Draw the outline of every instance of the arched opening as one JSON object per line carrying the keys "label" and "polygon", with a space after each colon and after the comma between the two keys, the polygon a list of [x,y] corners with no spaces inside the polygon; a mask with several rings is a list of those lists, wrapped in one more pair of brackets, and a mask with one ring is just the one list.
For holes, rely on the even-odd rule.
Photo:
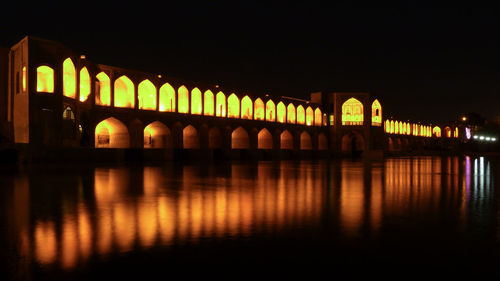
{"label": "arched opening", "polygon": [[391,120],[390,123],[390,133],[393,134],[394,134],[395,131],[394,120]]}
{"label": "arched opening", "polygon": [[37,67],[37,92],[41,92],[52,93],[54,92],[54,70],[48,66],[42,65],[44,66],[41,66]]}
{"label": "arched opening", "polygon": [[297,114],[296,118],[297,124],[305,124],[305,111],[302,105],[299,105],[297,108],[296,114]]}
{"label": "arched opening", "polygon": [[258,134],[258,149],[273,149],[273,141],[271,133],[265,128],[263,128]]}
{"label": "arched opening", "polygon": [[316,108],[314,112],[314,125],[317,126],[321,126],[322,124],[322,115],[323,115],[321,110],[320,108]]}
{"label": "arched opening", "polygon": [[314,114],[313,110],[309,105],[306,110],[306,125],[308,126],[312,126],[314,121]]}
{"label": "arched opening", "polygon": [[64,139],[75,139],[77,135],[76,134],[77,132],[76,127],[75,116],[74,112],[70,106],[66,106],[63,111],[62,122],[62,135]]}
{"label": "arched opening", "polygon": [[296,116],[295,107],[291,102],[287,107],[287,123],[295,124],[296,122]]}
{"label": "arched opening", "polygon": [[169,83],[166,83],[160,87],[159,94],[159,111],[162,112],[175,112],[176,105],[175,90]]}
{"label": "arched opening", "polygon": [[403,122],[399,122],[399,132],[400,134],[404,134],[403,127]]}
{"label": "arched opening", "polygon": [[91,85],[90,76],[88,71],[86,67],[83,67],[80,71],[80,75],[79,100],[82,102],[86,101],[91,91]]}
{"label": "arched opening", "polygon": [[95,100],[96,104],[106,106],[110,106],[111,104],[111,85],[110,78],[104,72],[100,72],[96,77],[98,81],[96,81],[96,85]]}
{"label": "arched opening", "polygon": [[253,115],[253,103],[251,99],[247,96],[246,96],[242,98],[241,103],[241,119],[252,119]]}
{"label": "arched opening", "polygon": [[217,127],[214,127],[210,129],[208,133],[208,147],[211,149],[218,149],[222,148],[222,135],[220,131]]}
{"label": "arched opening", "polygon": [[328,148],[328,140],[325,134],[324,133],[320,133],[318,136],[318,150],[327,150]]}
{"label": "arched opening", "polygon": [[247,131],[241,127],[239,127],[233,131],[231,135],[231,148],[234,149],[249,149],[250,147],[249,137]]}
{"label": "arched opening", "polygon": [[280,135],[280,149],[286,149],[293,150],[293,137],[291,133],[287,130],[284,130]]}
{"label": "arched opening", "polygon": [[191,114],[201,115],[202,111],[202,107],[201,92],[198,88],[194,88],[191,92]]}
{"label": "arched opening", "polygon": [[286,121],[286,108],[283,102],[280,101],[277,106],[276,114],[277,118],[277,121],[280,123],[285,123]]}
{"label": "arched opening", "polygon": [[363,115],[363,106],[361,102],[354,98],[351,98],[342,104],[342,125],[363,125],[364,118]]}
{"label": "arched opening", "polygon": [[95,131],[95,148],[127,148],[130,146],[130,142],[129,133],[127,127],[120,121],[112,117],[111,117],[102,121],[96,126]]}
{"label": "arched opening", "polygon": [[364,150],[364,139],[359,133],[355,132],[350,132],[342,137],[342,151],[345,152],[350,152],[354,153],[359,152]]}
{"label": "arched opening", "polygon": [[401,133],[400,132],[399,130],[400,126],[400,125],[399,121],[397,121],[394,123],[395,129],[394,133],[397,134]]}
{"label": "arched opening", "polygon": [[156,88],[152,82],[148,80],[143,80],[138,86],[138,95],[139,109],[152,110],[156,110]]}
{"label": "arched opening", "polygon": [[64,110],[63,111],[63,120],[70,120],[74,122],[75,120],[75,116],[73,111],[70,106],[66,106]]}
{"label": "arched opening", "polygon": [[219,117],[226,117],[226,99],[224,93],[220,91],[220,92],[217,93],[216,98],[216,116]]}
{"label": "arched opening", "polygon": [[257,98],[254,103],[254,119],[257,120],[264,120],[265,116],[264,104],[262,100],[259,98]]}
{"label": "arched opening", "polygon": [[395,148],[393,140],[391,137],[388,137],[387,140],[387,147],[389,151],[395,151]]}
{"label": "arched opening", "polygon": [[377,99],[372,103],[372,126],[381,126],[382,124],[382,110],[381,105]]}
{"label": "arched opening", "polygon": [[192,126],[193,125],[189,125],[183,129],[183,148],[186,149],[199,149],[200,147],[199,137],[197,129]]}
{"label": "arched opening", "polygon": [[305,131],[303,131],[300,135],[300,150],[312,150],[312,144],[311,137],[309,133]]}
{"label": "arched opening", "polygon": [[240,116],[240,106],[238,97],[234,94],[234,93],[230,95],[227,100],[228,106],[228,117],[233,118],[239,118]]}
{"label": "arched opening", "polygon": [[275,121],[276,117],[275,118],[276,114],[275,105],[273,101],[271,99],[267,101],[266,106],[266,121],[273,122]]}
{"label": "arched opening", "polygon": [[441,128],[438,126],[436,126],[432,129],[432,133],[434,137],[441,137]]}
{"label": "arched opening", "polygon": [[67,58],[63,63],[63,95],[68,97],[75,98],[76,98],[76,70],[74,65],[71,59]]}
{"label": "arched opening", "polygon": [[390,121],[388,120],[386,120],[385,125],[385,131],[386,133],[390,133]]}
{"label": "arched opening", "polygon": [[178,90],[178,112],[181,113],[188,113],[189,109],[189,93],[188,89],[184,86],[180,86]]}
{"label": "arched opening", "polygon": [[135,104],[135,92],[133,83],[127,76],[122,76],[115,80],[114,87],[114,106],[124,108],[134,108]]}
{"label": "arched opening", "polygon": [[456,138],[460,137],[459,136],[458,126],[457,128],[456,126],[453,133],[453,137]]}
{"label": "arched opening", "polygon": [[204,115],[213,116],[214,114],[214,97],[213,93],[209,90],[206,90],[204,94]]}
{"label": "arched opening", "polygon": [[150,124],[144,128],[144,148],[173,148],[173,143],[171,131],[167,126],[162,123],[158,121],[155,121]]}

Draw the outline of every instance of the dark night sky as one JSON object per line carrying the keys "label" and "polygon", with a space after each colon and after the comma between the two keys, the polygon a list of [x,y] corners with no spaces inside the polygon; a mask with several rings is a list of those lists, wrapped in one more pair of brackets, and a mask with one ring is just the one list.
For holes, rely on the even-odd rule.
{"label": "dark night sky", "polygon": [[387,115],[393,115],[397,118],[427,121],[446,121],[456,119],[459,114],[472,111],[491,119],[500,117],[500,22],[499,11],[494,9],[432,10],[412,9],[366,9],[330,8],[311,5],[243,5],[231,6],[209,3],[202,5],[190,3],[181,6],[150,4],[140,0],[141,7],[132,6],[104,7],[102,3],[73,9],[36,7],[26,13],[13,7],[11,15],[22,15],[26,20],[17,19],[15,24],[2,20],[0,32],[0,45],[9,46],[21,39],[26,34],[59,41],[84,54],[94,62],[159,73],[194,81],[205,82],[256,93],[307,98],[312,91],[368,91],[380,99]]}

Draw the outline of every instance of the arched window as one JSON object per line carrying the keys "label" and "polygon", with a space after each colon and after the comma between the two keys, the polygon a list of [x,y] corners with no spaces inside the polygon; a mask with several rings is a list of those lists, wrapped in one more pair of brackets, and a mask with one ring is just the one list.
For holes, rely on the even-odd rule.
{"label": "arched window", "polygon": [[156,110],[156,88],[153,83],[149,80],[143,80],[138,86],[138,95],[139,109]]}
{"label": "arched window", "polygon": [[37,67],[37,92],[41,92],[52,93],[54,92],[54,70],[48,66],[41,66]]}
{"label": "arched window", "polygon": [[64,109],[63,114],[63,120],[69,120],[73,121],[75,120],[75,116],[73,112],[73,111],[70,106],[68,106]]}
{"label": "arched window", "polygon": [[100,72],[96,77],[98,81],[96,81],[95,100],[96,104],[100,105],[109,106],[111,105],[111,90],[110,79],[104,72]]}
{"label": "arched window", "polygon": [[441,137],[441,131],[440,127],[436,126],[432,129],[432,132],[433,136],[437,137]]}
{"label": "arched window", "polygon": [[27,71],[26,66],[23,66],[22,71],[22,91],[25,92],[26,92],[27,88]]}
{"label": "arched window", "polygon": [[296,114],[294,105],[291,102],[287,107],[287,123],[295,124],[296,122]]}
{"label": "arched window", "polygon": [[453,134],[454,138],[458,138],[459,136],[458,126],[457,128],[456,126]]}
{"label": "arched window", "polygon": [[255,107],[254,114],[254,119],[257,120],[264,120],[265,116],[264,104],[262,100],[259,98],[257,98],[254,103],[254,109]]}
{"label": "arched window", "polygon": [[385,131],[386,133],[390,133],[390,121],[387,119],[385,123]]}
{"label": "arched window", "polygon": [[194,88],[191,92],[191,114],[201,115],[202,111],[202,96],[201,92],[198,88]]}
{"label": "arched window", "polygon": [[277,106],[277,121],[281,123],[285,123],[286,121],[286,108],[283,102],[280,101]]}
{"label": "arched window", "polygon": [[399,121],[397,121],[394,123],[395,129],[394,133],[397,134],[401,133],[399,131],[400,126]]}
{"label": "arched window", "polygon": [[133,83],[127,76],[122,76],[115,80],[114,87],[114,106],[124,108],[134,108],[135,104],[135,92]]}
{"label": "arched window", "polygon": [[321,126],[322,124],[322,113],[320,108],[316,108],[316,110],[314,112],[314,125],[317,126]]}
{"label": "arched window", "polygon": [[226,117],[226,99],[224,93],[221,91],[217,93],[216,98],[216,116],[219,117]]}
{"label": "arched window", "polygon": [[213,93],[209,90],[206,90],[204,94],[204,115],[213,116],[214,114],[214,97]]}
{"label": "arched window", "polygon": [[380,104],[378,100],[376,99],[372,104],[372,126],[381,126],[382,124],[382,109]]}
{"label": "arched window", "polygon": [[297,108],[297,124],[305,124],[305,111],[302,105],[299,105]]}
{"label": "arched window", "polygon": [[306,125],[308,126],[312,126],[314,121],[314,114],[313,110],[309,105],[306,110]]}
{"label": "arched window", "polygon": [[188,113],[189,111],[189,93],[188,89],[184,86],[181,86],[178,90],[178,112],[181,113]]}
{"label": "arched window", "polygon": [[395,128],[394,124],[394,120],[391,120],[390,123],[390,133],[393,134],[395,133],[395,129],[394,126]]}
{"label": "arched window", "polygon": [[63,63],[63,95],[68,97],[75,98],[76,98],[76,70],[74,65],[71,59],[67,58]]}
{"label": "arched window", "polygon": [[79,99],[82,103],[83,102],[87,100],[89,95],[90,95],[91,89],[90,91],[91,85],[90,76],[88,71],[86,67],[83,67],[80,71],[80,80]]}
{"label": "arched window", "polygon": [[162,112],[175,112],[176,105],[175,90],[169,83],[166,83],[160,87],[159,94],[159,111]]}
{"label": "arched window", "polygon": [[275,121],[276,117],[275,105],[274,103],[271,99],[267,101],[266,106],[266,121],[273,122]]}
{"label": "arched window", "polygon": [[167,126],[162,123],[158,121],[155,121],[150,124],[144,128],[144,148],[171,148],[173,144],[171,131]]}
{"label": "arched window", "polygon": [[234,93],[230,95],[227,100],[228,106],[228,117],[233,118],[239,118],[240,116],[240,106],[238,97],[234,94]]}
{"label": "arched window", "polygon": [[364,121],[363,112],[363,106],[361,102],[354,98],[349,98],[342,106],[342,125],[363,125],[363,119]]}
{"label": "arched window", "polygon": [[253,104],[251,99],[247,96],[246,96],[242,98],[241,103],[241,118],[244,119],[252,119],[253,115]]}

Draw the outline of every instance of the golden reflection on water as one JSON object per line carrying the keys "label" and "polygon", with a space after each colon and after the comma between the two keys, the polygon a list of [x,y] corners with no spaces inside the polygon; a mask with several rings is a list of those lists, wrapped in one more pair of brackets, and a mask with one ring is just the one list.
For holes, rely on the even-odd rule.
{"label": "golden reflection on water", "polygon": [[414,158],[391,158],[381,162],[356,162],[345,160],[334,162],[260,162],[256,164],[232,164],[222,168],[194,166],[171,167],[109,168],[94,168],[90,185],[79,187],[70,186],[54,195],[59,201],[49,208],[33,209],[38,203],[36,196],[30,196],[30,182],[27,177],[14,179],[13,183],[14,191],[10,203],[13,211],[9,216],[12,234],[19,245],[20,254],[28,259],[32,254],[36,262],[45,266],[56,265],[69,270],[95,256],[103,256],[155,247],[166,247],[176,244],[195,244],[208,239],[233,239],[312,228],[320,228],[322,224],[337,227],[344,236],[377,235],[390,217],[415,216],[421,214],[438,214],[441,204],[457,205],[465,228],[468,210],[490,196],[492,184],[489,161],[483,158],[437,157],[418,157]]}

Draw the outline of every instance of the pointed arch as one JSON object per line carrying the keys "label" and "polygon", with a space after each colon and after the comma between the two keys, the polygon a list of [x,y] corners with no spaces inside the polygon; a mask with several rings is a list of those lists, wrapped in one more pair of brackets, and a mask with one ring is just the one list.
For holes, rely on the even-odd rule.
{"label": "pointed arch", "polygon": [[386,133],[390,133],[390,121],[387,119],[385,123],[385,131]]}
{"label": "pointed arch", "polygon": [[280,101],[277,106],[276,114],[277,118],[277,121],[280,123],[285,123],[286,121],[286,108],[283,102]]}
{"label": "pointed arch", "polygon": [[141,82],[138,86],[138,101],[139,109],[152,110],[156,110],[156,100],[157,102],[156,93],[156,88],[152,82],[150,80],[146,79]]}
{"label": "pointed arch", "polygon": [[433,136],[437,137],[441,137],[441,128],[439,126],[435,126],[432,130],[432,132]]}
{"label": "pointed arch", "polygon": [[391,120],[390,123],[390,133],[393,134],[395,133],[395,127],[394,129],[395,125],[394,127],[395,123],[394,125],[394,120]]}
{"label": "pointed arch", "polygon": [[270,99],[266,102],[266,121],[273,122],[275,121],[276,117],[276,113],[275,106],[274,102]]}
{"label": "pointed arch", "polygon": [[106,73],[102,72],[96,75],[97,80],[96,83],[95,101],[97,105],[110,106],[111,104],[111,82],[109,77]]}
{"label": "pointed arch", "polygon": [[165,83],[160,87],[159,94],[159,111],[162,112],[175,112],[176,105],[175,90],[169,83]]}
{"label": "pointed arch", "polygon": [[399,121],[396,121],[394,124],[395,129],[394,133],[397,134],[399,134],[399,131],[400,125]]}
{"label": "pointed arch", "polygon": [[222,135],[220,131],[217,127],[211,127],[208,133],[208,145],[209,149],[217,149],[222,148]]}
{"label": "pointed arch", "polygon": [[240,105],[238,97],[237,98],[236,94],[232,93],[228,98],[227,100],[228,106],[228,117],[231,118],[240,118]]}
{"label": "pointed arch", "polygon": [[191,125],[187,125],[183,130],[183,148],[186,149],[198,149],[200,148],[199,135],[197,129]]}
{"label": "pointed arch", "polygon": [[300,150],[312,150],[312,144],[311,137],[309,133],[305,131],[303,131],[300,135]]}
{"label": "pointed arch", "polygon": [[258,134],[258,149],[273,149],[273,139],[271,133],[265,128],[263,128]]}
{"label": "pointed arch", "polygon": [[287,149],[292,150],[293,148],[293,139],[292,135],[288,130],[284,130],[280,135],[280,149]]}
{"label": "pointed arch", "polygon": [[264,120],[265,118],[265,110],[263,101],[259,98],[257,98],[254,103],[254,119],[257,120]]}
{"label": "pointed arch", "polygon": [[363,115],[363,107],[362,103],[358,100],[354,98],[350,98],[342,104],[342,125],[363,125],[364,118]]}
{"label": "pointed arch", "polygon": [[204,111],[203,109],[204,115],[213,116],[214,114],[214,95],[210,90],[206,90],[204,94]]}
{"label": "pointed arch", "polygon": [[380,103],[376,98],[372,104],[372,126],[381,126],[382,124],[382,108]]}
{"label": "pointed arch", "polygon": [[302,105],[298,105],[300,106],[297,106],[296,117],[297,124],[305,124],[305,111],[303,106]]}
{"label": "pointed arch", "polygon": [[155,121],[147,125],[144,129],[144,148],[173,148],[173,141],[171,131],[166,125],[159,121]]}
{"label": "pointed arch", "polygon": [[54,91],[54,71],[51,67],[44,65],[37,67],[37,85],[36,83],[37,92],[53,93]]}
{"label": "pointed arch", "polygon": [[242,98],[241,103],[241,119],[249,119],[251,120],[253,116],[253,103],[250,97],[246,96]]}
{"label": "pointed arch", "polygon": [[181,113],[188,113],[189,111],[189,92],[187,88],[183,85],[184,86],[179,87],[178,92],[178,112]]}
{"label": "pointed arch", "polygon": [[287,123],[295,124],[296,122],[296,114],[295,107],[292,102],[287,107]]}
{"label": "pointed arch", "polygon": [[76,71],[75,66],[71,58],[68,58],[63,61],[63,95],[67,97],[76,98]]}
{"label": "pointed arch", "polygon": [[323,115],[321,110],[319,107],[315,109],[314,114],[314,125],[317,126],[322,126],[322,117]]}
{"label": "pointed arch", "polygon": [[104,120],[97,124],[95,128],[95,148],[128,148],[130,145],[130,139],[128,130],[126,126],[122,122],[117,119],[111,117]]}
{"label": "pointed arch", "polygon": [[328,140],[325,134],[324,133],[320,133],[319,135],[318,133],[318,150],[327,150],[328,148]]}
{"label": "pointed arch", "polygon": [[197,88],[195,87],[191,92],[191,114],[201,115],[202,113],[202,96],[201,91]]}
{"label": "pointed arch", "polygon": [[226,99],[225,94],[221,91],[219,91],[216,96],[216,112],[215,112],[217,117],[226,117]]}
{"label": "pointed arch", "polygon": [[308,126],[312,126],[314,121],[314,114],[313,110],[309,105],[306,109],[306,125]]}
{"label": "pointed arch", "polygon": [[114,85],[114,106],[124,108],[134,108],[135,104],[135,92],[133,83],[127,76],[123,75],[116,79]]}
{"label": "pointed arch", "polygon": [[86,101],[91,92],[91,86],[90,75],[86,67],[84,67],[80,70],[79,93],[79,100],[82,102]]}
{"label": "pointed arch", "polygon": [[244,128],[240,127],[239,127],[233,131],[231,135],[231,148],[234,149],[249,149],[250,147],[249,137],[247,132]]}

